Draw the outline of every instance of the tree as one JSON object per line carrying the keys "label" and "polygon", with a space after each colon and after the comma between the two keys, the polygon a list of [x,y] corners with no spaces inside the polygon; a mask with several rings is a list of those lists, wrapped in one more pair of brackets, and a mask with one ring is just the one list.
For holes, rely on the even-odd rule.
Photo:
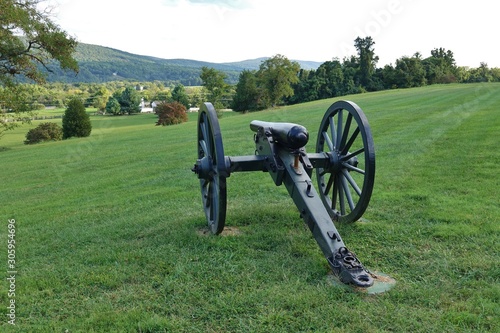
{"label": "tree", "polygon": [[155,108],[155,112],[158,116],[158,120],[156,125],[162,125],[164,126],[178,124],[188,121],[187,113],[186,112],[186,108],[182,103],[176,102],[168,103],[162,102]]}
{"label": "tree", "polygon": [[62,128],[58,124],[49,122],[39,124],[36,128],[30,129],[26,135],[26,140],[23,142],[26,144],[33,144],[45,141],[55,140],[54,141],[62,140],[63,134]]}
{"label": "tree", "polygon": [[134,87],[127,87],[121,94],[118,99],[118,101],[121,107],[121,113],[126,113],[131,114],[140,112],[141,97]]}
{"label": "tree", "polygon": [[316,74],[321,83],[319,87],[318,97],[321,99],[329,98],[337,96],[342,95],[343,89],[344,73],[343,75],[341,63],[337,60],[332,61],[328,61],[324,63],[317,69]]}
{"label": "tree", "polygon": [[440,83],[449,83],[457,81],[458,71],[457,67],[455,65],[455,61],[454,56],[452,51],[441,48],[436,48],[431,51],[431,57],[427,58],[423,60],[423,64],[426,70],[426,79],[429,84]]}
{"label": "tree", "polygon": [[319,99],[318,96],[318,92],[320,91],[320,87],[322,83],[320,78],[316,75],[317,71],[313,70],[309,70],[301,69],[298,74],[299,82],[292,85],[294,92],[293,96],[286,99],[287,104],[294,104],[306,102],[315,100]]}
{"label": "tree", "polygon": [[425,77],[426,73],[421,60],[417,57],[403,57],[397,60],[396,59],[395,76],[396,84],[398,88],[402,88],[417,87],[425,85]]}
{"label": "tree", "polygon": [[[78,72],[78,65],[73,56],[77,44],[76,40],[68,35],[50,20],[48,12],[39,10],[40,0],[0,0],[0,85],[4,85],[0,92],[0,120],[0,135],[5,131],[16,127],[19,121],[28,123],[30,117],[19,113],[31,110],[28,102],[31,97],[23,92],[24,85],[17,85],[15,80],[19,77],[25,77],[39,83],[45,82],[45,71],[51,71],[51,59],[55,60],[61,68]],[[5,110],[13,111],[10,115],[5,114]]]}
{"label": "tree", "polygon": [[100,111],[104,111],[106,109],[107,103],[111,94],[110,93],[106,87],[102,86],[100,86],[97,90],[92,97],[93,97],[92,106],[96,108]]}
{"label": "tree", "polygon": [[78,71],[78,63],[73,57],[77,43],[75,39],[70,37],[49,19],[49,13],[40,11],[37,7],[42,0],[1,0],[0,5],[1,20],[0,33],[0,80],[5,83],[14,76],[21,75],[40,83],[45,81],[44,73],[38,68],[39,64],[48,71],[51,71],[49,62],[52,58],[57,61],[61,68]]}
{"label": "tree", "polygon": [[121,107],[119,101],[114,97],[110,97],[107,102],[105,108],[106,113],[108,113],[114,115],[119,115],[120,113]]}
{"label": "tree", "polygon": [[184,85],[180,84],[177,84],[172,91],[172,100],[181,104],[187,109],[190,107],[189,98],[186,92]]}
{"label": "tree", "polygon": [[257,84],[257,80],[255,72],[256,71],[244,70],[240,74],[238,84],[237,82],[235,96],[233,97],[232,108],[235,111],[250,111],[257,110],[262,107],[260,101],[260,97],[262,94],[261,89],[258,88]]}
{"label": "tree", "polygon": [[292,85],[299,81],[298,74],[300,70],[300,65],[296,62],[292,62],[282,55],[278,54],[262,62],[257,73],[258,84],[263,90],[266,102],[266,106],[274,106],[282,102],[283,98],[293,96],[294,92]]}
{"label": "tree", "polygon": [[72,98],[69,102],[66,110],[62,120],[63,136],[63,140],[72,137],[86,137],[90,135],[92,128],[89,115],[86,113],[85,108],[82,101],[78,98]]}
{"label": "tree", "polygon": [[217,70],[213,68],[202,67],[202,73],[199,75],[203,83],[202,84],[208,92],[209,97],[209,101],[214,105],[216,109],[223,107],[222,101],[222,97],[228,92],[229,86],[225,81],[226,77],[227,77],[225,73]]}
{"label": "tree", "polygon": [[368,37],[364,38],[357,37],[355,40],[355,48],[357,49],[359,65],[360,84],[365,88],[370,89],[371,85],[371,78],[374,72],[379,58],[375,55],[373,46],[375,43],[369,35]]}

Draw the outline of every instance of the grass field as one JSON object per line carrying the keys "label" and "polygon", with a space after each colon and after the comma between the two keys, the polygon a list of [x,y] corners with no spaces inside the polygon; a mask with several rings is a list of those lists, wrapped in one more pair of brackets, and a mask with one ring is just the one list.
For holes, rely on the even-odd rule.
{"label": "grass field", "polygon": [[[499,190],[500,186],[500,84],[463,84],[379,92],[343,97],[357,103],[366,113],[373,132],[377,157],[377,173],[373,197],[362,222],[337,226],[344,240],[369,269],[386,273],[398,282],[387,294],[371,295],[349,291],[333,282],[325,259],[284,188],[276,187],[267,173],[237,173],[228,178],[228,210],[226,225],[234,230],[226,236],[207,236],[198,180],[190,170],[196,159],[196,114],[190,114],[190,122],[170,127],[155,127],[155,115],[112,117],[92,116],[93,131],[91,137],[27,146],[22,143],[26,132],[40,122],[14,130],[0,139],[1,198],[0,215],[0,261],[3,267],[0,297],[0,332],[447,332],[500,332]],[[226,113],[220,122],[226,156],[250,155],[254,149],[249,123],[252,119],[301,123],[309,129],[312,138],[306,149],[313,153],[317,131],[324,112],[337,98],[249,114]],[[15,296],[9,295],[8,238],[8,224],[15,220]],[[9,303],[15,299],[15,326],[8,323]]]}

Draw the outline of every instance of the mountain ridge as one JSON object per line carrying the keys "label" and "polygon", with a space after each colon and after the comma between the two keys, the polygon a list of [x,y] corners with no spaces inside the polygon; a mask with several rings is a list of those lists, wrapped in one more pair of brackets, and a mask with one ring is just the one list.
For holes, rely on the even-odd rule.
{"label": "mountain ridge", "polygon": [[[78,74],[62,70],[54,64],[47,78],[48,82],[85,83],[99,83],[118,80],[133,81],[161,81],[174,84],[180,83],[187,86],[201,85],[200,73],[202,67],[209,67],[224,72],[227,76],[227,82],[233,84],[237,82],[242,70],[257,70],[262,62],[270,57],[264,57],[233,62],[216,63],[196,60],[178,58],[174,59],[167,59],[144,55],[140,55],[104,46],[83,43],[79,43],[74,56],[79,64],[80,70]],[[297,60],[291,60],[298,62],[303,69],[315,69],[320,66],[320,62]]]}

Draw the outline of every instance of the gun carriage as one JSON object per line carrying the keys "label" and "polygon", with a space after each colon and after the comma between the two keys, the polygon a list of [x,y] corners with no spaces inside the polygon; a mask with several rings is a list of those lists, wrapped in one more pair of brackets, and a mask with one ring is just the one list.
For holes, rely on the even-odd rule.
{"label": "gun carriage", "polygon": [[[310,138],[306,128],[298,124],[277,122],[267,122],[255,120],[250,123],[250,129],[254,132],[255,154],[247,156],[225,156],[220,128],[215,108],[209,103],[204,103],[200,109],[198,119],[197,146],[198,158],[192,170],[197,176],[200,182],[203,207],[210,231],[214,234],[222,233],[225,224],[227,195],[226,180],[233,172],[267,171],[277,186],[285,185],[299,212],[312,233],[333,272],[342,282],[365,288],[372,286],[376,277],[363,266],[355,254],[346,247],[334,223],[350,223],[359,220],[367,208],[372,194],[375,175],[375,152],[371,131],[365,114],[355,103],[347,101],[338,101],[331,105],[325,113],[320,125],[314,153],[306,153],[305,146]],[[318,191],[314,187],[311,178],[315,168]]]}

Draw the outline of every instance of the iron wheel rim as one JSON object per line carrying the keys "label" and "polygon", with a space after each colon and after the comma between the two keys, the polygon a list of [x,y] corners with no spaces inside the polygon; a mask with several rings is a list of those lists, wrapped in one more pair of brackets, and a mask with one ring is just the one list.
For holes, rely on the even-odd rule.
{"label": "iron wheel rim", "polygon": [[369,203],[373,189],[375,174],[375,157],[374,144],[369,124],[365,115],[358,105],[349,101],[338,101],[331,105],[326,112],[320,126],[316,148],[317,153],[326,153],[329,157],[330,162],[328,166],[316,169],[316,173],[320,195],[323,202],[332,219],[341,222],[353,222],[361,218]]}
{"label": "iron wheel rim", "polygon": [[226,180],[227,174],[225,166],[225,159],[221,132],[215,109],[211,103],[204,103],[199,111],[198,120],[198,134],[197,138],[198,150],[198,159],[208,159],[210,169],[205,178],[200,178],[200,183],[203,207],[207,221],[208,227],[213,234],[219,234],[223,231],[225,223],[227,197],[226,184]]}

